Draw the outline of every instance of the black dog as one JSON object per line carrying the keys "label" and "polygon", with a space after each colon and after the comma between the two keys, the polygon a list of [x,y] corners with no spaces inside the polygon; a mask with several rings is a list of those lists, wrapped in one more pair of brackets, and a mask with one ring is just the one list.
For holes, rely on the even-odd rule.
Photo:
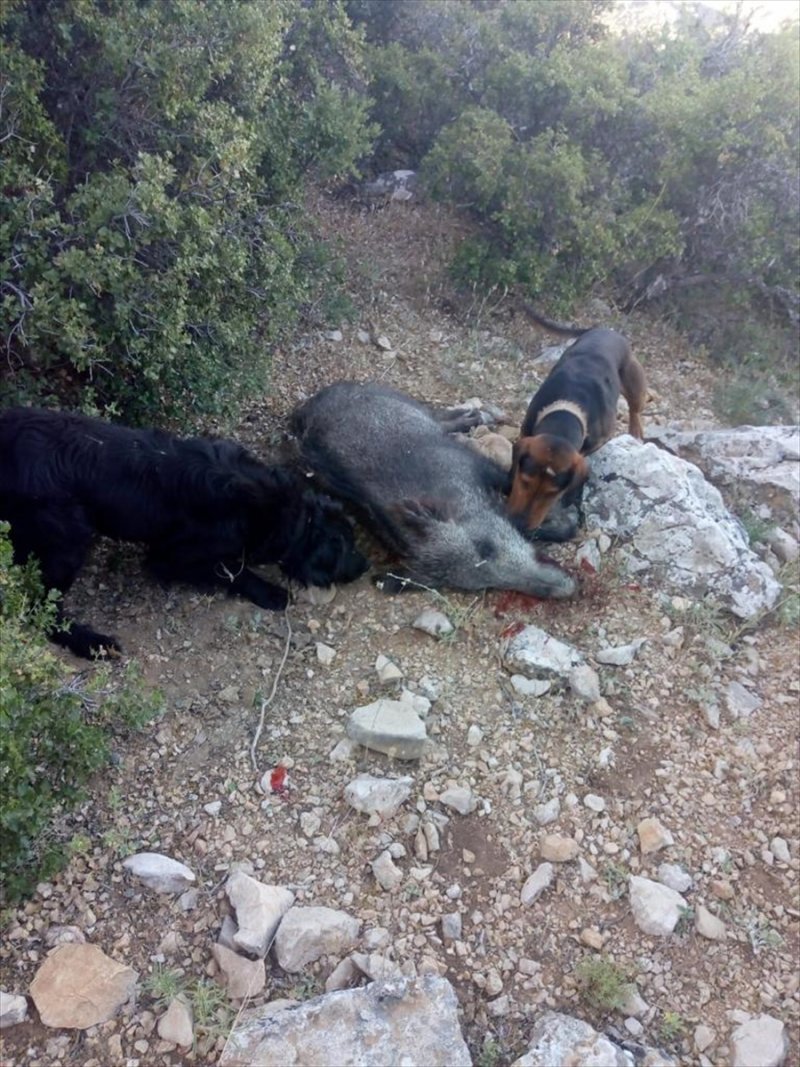
{"label": "black dog", "polygon": [[[65,593],[74,581],[95,535],[147,544],[147,563],[158,579],[204,585],[220,585],[266,609],[282,609],[288,601],[286,590],[255,575],[244,563],[277,563],[289,578],[307,586],[354,580],[367,569],[367,562],[355,548],[352,529],[337,502],[308,490],[299,476],[283,468],[264,465],[235,442],[202,438],[180,439],[154,429],[136,430],[76,414],[18,408],[0,414],[0,519],[10,522],[15,561],[23,562],[33,555],[40,562],[45,586]],[[115,639],[73,622],[67,629],[61,615],[52,639],[82,657],[120,649]]]}

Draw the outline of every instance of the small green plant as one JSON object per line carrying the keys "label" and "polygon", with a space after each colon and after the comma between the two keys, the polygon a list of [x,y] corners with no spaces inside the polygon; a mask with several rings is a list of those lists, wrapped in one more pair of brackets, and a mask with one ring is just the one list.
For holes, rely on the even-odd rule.
{"label": "small green plant", "polygon": [[408,882],[403,888],[403,894],[407,900],[413,900],[419,898],[422,894],[422,887],[416,882]]}
{"label": "small green plant", "polygon": [[102,837],[103,846],[114,853],[119,859],[123,859],[134,854],[137,849],[137,840],[128,826],[120,825],[105,831]]}
{"label": "small green plant", "polygon": [[156,964],[153,972],[145,978],[142,984],[145,993],[154,1000],[158,1008],[166,1008],[173,999],[185,990],[185,985],[182,974],[175,969],[167,968],[160,964]]}
{"label": "small green plant", "polygon": [[91,839],[87,834],[77,833],[71,838],[68,845],[68,851],[71,856],[87,855],[91,848]]}
{"label": "small green plant", "polygon": [[234,1011],[224,990],[215,982],[209,979],[200,979],[190,988],[190,997],[197,1036],[208,1036],[219,1037],[228,1035],[234,1015]]}
{"label": "small green plant", "polygon": [[728,875],[732,873],[735,867],[733,858],[730,853],[726,853],[719,863],[719,869],[723,874]]}
{"label": "small green plant", "polygon": [[502,1050],[500,1044],[491,1036],[487,1036],[484,1041],[475,1063],[477,1067],[497,1067],[500,1061],[502,1054]]}
{"label": "small green plant", "polygon": [[621,864],[610,861],[603,866],[602,876],[608,887],[612,899],[617,899],[625,893],[627,887],[629,872],[627,868]]}
{"label": "small green plant", "polygon": [[292,997],[297,1000],[308,1000],[318,995],[319,991],[319,982],[313,975],[303,975],[293,986],[291,992]]}
{"label": "small green plant", "polygon": [[740,922],[747,934],[754,955],[758,955],[765,951],[777,951],[784,943],[784,939],[762,914],[751,913]]}
{"label": "small green plant", "polygon": [[662,1041],[667,1044],[672,1044],[683,1036],[688,1028],[685,1019],[678,1013],[673,1011],[664,1011],[659,1028],[659,1036]]}
{"label": "small green plant", "polygon": [[620,1009],[625,1003],[631,991],[631,975],[627,969],[604,957],[591,957],[581,961],[576,968],[574,974],[579,989],[583,998],[589,1006],[596,1010],[607,1012]]}
{"label": "small green plant", "polygon": [[800,624],[800,561],[796,561],[785,564],[781,569],[778,578],[782,585],[784,592],[774,610],[774,618],[779,625],[795,631]]}
{"label": "small green plant", "polygon": [[689,933],[693,926],[695,915],[694,909],[688,906],[683,907],[679,907],[679,918],[675,928],[675,934],[682,935]]}
{"label": "small green plant", "polygon": [[774,528],[774,524],[763,519],[750,509],[741,509],[738,515],[739,520],[747,535],[750,544],[767,542],[766,541],[770,533]]}

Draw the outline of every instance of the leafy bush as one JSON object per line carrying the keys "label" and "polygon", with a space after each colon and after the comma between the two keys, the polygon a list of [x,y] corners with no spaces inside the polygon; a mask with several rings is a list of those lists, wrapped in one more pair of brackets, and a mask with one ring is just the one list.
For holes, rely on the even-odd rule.
{"label": "leafy bush", "polygon": [[379,163],[421,166],[433,195],[465,207],[480,225],[482,234],[458,252],[455,273],[469,284],[519,285],[558,312],[594,288],[603,287],[626,309],[656,300],[696,334],[701,323],[708,335],[695,338],[736,361],[754,355],[743,326],[750,318],[782,334],[769,357],[788,366],[800,309],[796,283],[800,228],[796,187],[800,136],[799,69],[796,28],[768,34],[750,32],[739,13],[708,27],[687,13],[673,28],[641,34],[610,33],[604,18],[610,4],[522,0],[464,3],[451,0],[349,0],[348,11],[366,30],[374,116],[383,127],[378,143]]}
{"label": "leafy bush", "polygon": [[243,394],[265,389],[271,346],[288,328],[316,285],[302,257],[311,229],[294,199],[308,174],[323,179],[351,170],[372,139],[357,72],[360,41],[338,4],[302,5],[293,0],[233,4],[225,0],[165,0],[159,3],[108,4],[100,0],[10,0],[1,14],[0,134],[6,178],[0,220],[0,327],[6,336],[0,394],[12,399],[45,398],[52,392],[71,403],[141,421],[190,421],[191,413],[231,411]]}
{"label": "leafy bush", "polygon": [[43,597],[38,573],[32,563],[22,567],[13,564],[7,524],[0,523],[0,898],[12,902],[56,871],[65,861],[65,843],[54,828],[54,818],[82,799],[87,778],[107,761],[109,729],[140,726],[155,714],[162,703],[158,694],[144,690],[133,666],[115,680],[106,666],[71,677],[62,661],[50,649],[46,636],[54,620],[57,594]]}

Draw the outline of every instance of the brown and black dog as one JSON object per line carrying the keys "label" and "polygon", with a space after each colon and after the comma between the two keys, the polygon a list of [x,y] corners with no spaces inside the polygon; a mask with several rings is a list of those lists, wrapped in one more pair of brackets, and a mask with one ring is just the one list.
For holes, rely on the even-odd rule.
{"label": "brown and black dog", "polygon": [[525,306],[526,314],[549,332],[580,338],[565,351],[532,399],[513,451],[512,482],[508,505],[511,515],[530,532],[539,527],[554,504],[564,495],[577,496],[588,476],[588,466],[584,457],[599,448],[615,434],[617,403],[621,392],[627,400],[629,409],[629,432],[640,440],[643,435],[641,413],[648,396],[642,367],[632,354],[627,340],[614,330],[601,327],[581,329],[552,322]]}

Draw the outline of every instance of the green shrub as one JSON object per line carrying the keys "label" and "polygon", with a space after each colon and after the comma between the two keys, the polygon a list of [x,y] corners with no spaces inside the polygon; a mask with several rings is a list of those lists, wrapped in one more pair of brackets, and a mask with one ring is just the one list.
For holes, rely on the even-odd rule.
{"label": "green shrub", "polygon": [[37,570],[32,563],[22,567],[13,564],[7,524],[0,523],[0,899],[13,902],[63,865],[68,854],[67,840],[55,829],[54,819],[82,799],[87,778],[107,761],[109,730],[140,726],[155,714],[161,703],[159,694],[145,691],[133,667],[115,678],[107,667],[97,667],[72,677],[64,664],[50,649],[46,636],[55,618],[56,594],[43,597]]}
{"label": "green shrub", "polygon": [[357,67],[361,43],[338,3],[308,6],[292,0],[236,4],[223,0],[164,0],[158,3],[106,3],[101,0],[13,0],[0,13],[0,91],[3,95],[0,129],[5,183],[0,218],[0,329],[7,338],[0,376],[0,400],[59,398],[76,406],[123,415],[130,421],[191,423],[193,413],[234,411],[241,396],[265,391],[272,345],[285,334],[319,283],[301,254],[314,235],[297,202],[307,176],[323,179],[351,171],[372,140]]}
{"label": "green shrub", "polygon": [[751,32],[735,13],[706,28],[688,14],[669,29],[610,34],[603,18],[609,4],[562,0],[499,0],[489,3],[442,0],[349,0],[348,11],[366,29],[375,118],[380,122],[379,161],[422,167],[433,194],[468,209],[482,232],[458,257],[454,273],[468,284],[521,285],[533,299],[558,312],[593,289],[602,287],[627,309],[655,300],[694,333],[703,309],[711,303],[709,349],[731,356],[730,333],[742,334],[741,319],[774,326],[781,338],[769,357],[796,348],[795,325],[800,306],[796,282],[800,230],[795,166],[800,148],[799,70],[796,27],[768,34]]}

